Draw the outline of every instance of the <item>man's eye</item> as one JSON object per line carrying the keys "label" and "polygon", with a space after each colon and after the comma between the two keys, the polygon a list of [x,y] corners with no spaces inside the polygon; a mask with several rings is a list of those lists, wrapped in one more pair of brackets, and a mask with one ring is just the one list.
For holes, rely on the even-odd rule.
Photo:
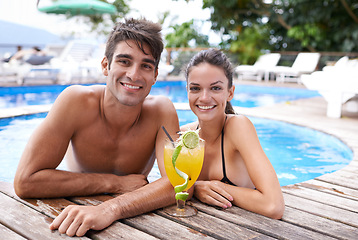
{"label": "man's eye", "polygon": [[147,69],[153,69],[153,66],[149,64],[144,64],[143,67]]}
{"label": "man's eye", "polygon": [[118,60],[119,63],[127,65],[128,63],[129,65],[129,61],[127,60],[122,59]]}

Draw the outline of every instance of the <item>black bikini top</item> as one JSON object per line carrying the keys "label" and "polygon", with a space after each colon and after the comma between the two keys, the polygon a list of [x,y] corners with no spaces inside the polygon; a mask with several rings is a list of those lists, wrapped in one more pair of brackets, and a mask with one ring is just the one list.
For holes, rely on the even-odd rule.
{"label": "black bikini top", "polygon": [[[221,149],[222,161],[223,177],[220,181],[224,183],[229,184],[235,186],[236,186],[235,184],[230,181],[226,174],[225,160],[224,153],[224,129],[225,123],[227,119],[227,115],[225,119],[224,125],[221,132]],[[198,130],[199,126],[199,124],[197,127]]]}
{"label": "black bikini top", "polygon": [[[226,174],[225,160],[224,153],[224,130],[225,122],[224,124],[224,125],[222,129],[221,145],[222,161],[223,177],[220,181],[231,185],[236,186],[235,184],[230,181]],[[227,117],[226,115],[225,121],[226,122]]]}

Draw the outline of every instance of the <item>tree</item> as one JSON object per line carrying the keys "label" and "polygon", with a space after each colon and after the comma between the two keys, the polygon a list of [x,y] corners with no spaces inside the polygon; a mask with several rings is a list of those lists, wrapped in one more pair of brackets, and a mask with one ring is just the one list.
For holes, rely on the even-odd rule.
{"label": "tree", "polygon": [[[165,38],[166,42],[166,47],[173,48],[177,48],[200,47],[209,47],[210,45],[208,41],[208,36],[199,33],[194,23],[194,19],[190,21],[180,24],[176,24],[169,27],[173,30],[171,33],[166,34]],[[192,51],[177,51],[177,56],[172,59],[171,64],[175,67],[172,73],[178,75],[182,69],[196,53],[195,49]],[[171,54],[171,52],[168,53]]]}
{"label": "tree", "polygon": [[[345,52],[358,51],[358,7],[356,0],[282,0],[228,0],[224,1],[218,0],[203,0],[203,8],[210,8],[212,12],[211,16],[212,28],[223,35],[227,40],[222,42],[221,46],[243,55],[244,53],[249,56],[242,58],[243,63],[252,63],[256,58],[258,50],[284,51],[332,51]],[[252,50],[252,46],[256,46],[257,52]]]}
{"label": "tree", "polygon": [[194,20],[190,20],[192,21],[185,22],[181,24],[176,24],[172,26],[173,32],[170,33],[165,36],[165,40],[167,41],[166,47],[189,47],[191,41],[193,46],[200,47],[206,47],[210,45],[208,41],[208,36],[199,33],[196,28],[194,24]]}

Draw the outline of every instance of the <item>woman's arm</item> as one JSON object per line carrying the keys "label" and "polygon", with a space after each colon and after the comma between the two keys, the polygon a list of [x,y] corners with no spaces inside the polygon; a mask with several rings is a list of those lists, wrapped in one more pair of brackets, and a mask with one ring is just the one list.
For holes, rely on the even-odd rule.
{"label": "woman's arm", "polygon": [[226,133],[230,143],[234,147],[235,151],[239,152],[244,162],[251,180],[256,189],[242,188],[225,184],[224,188],[229,194],[233,196],[233,204],[250,211],[258,213],[271,218],[278,219],[282,217],[284,210],[284,201],[280,185],[275,171],[273,167],[262,148],[260,143],[254,126],[249,119],[244,116],[236,116],[228,120]]}

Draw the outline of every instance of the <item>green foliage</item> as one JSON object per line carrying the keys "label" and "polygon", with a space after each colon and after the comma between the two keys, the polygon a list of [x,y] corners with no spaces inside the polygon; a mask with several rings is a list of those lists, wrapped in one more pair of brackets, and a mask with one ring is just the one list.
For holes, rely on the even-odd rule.
{"label": "green foliage", "polygon": [[168,42],[167,43],[166,47],[189,47],[192,40],[196,43],[194,45],[197,47],[201,46],[202,47],[209,46],[208,38],[209,37],[202,34],[198,33],[194,25],[194,20],[190,20],[192,21],[182,23],[181,25],[177,24],[170,27],[173,29],[173,32],[166,35],[164,39]]}
{"label": "green foliage", "polygon": [[[260,50],[283,51],[328,51],[347,52],[358,51],[358,4],[356,0],[274,0],[270,1],[260,0],[203,0],[203,8],[210,8],[212,13],[210,20],[212,23],[212,29],[223,34],[228,41],[222,43],[222,47],[232,50],[241,54],[240,58],[240,62],[251,62]],[[262,33],[262,37],[258,36]]]}
{"label": "green foliage", "polygon": [[323,37],[325,33],[323,31],[322,32],[320,27],[314,24],[313,24],[308,23],[303,25],[297,26],[295,26],[291,28],[287,31],[287,36],[293,39],[300,41],[302,47],[306,47],[310,45],[317,47],[316,41],[317,42],[319,42],[325,39]]}
{"label": "green foliage", "polygon": [[239,59],[240,64],[253,64],[256,60],[262,53],[261,49],[267,49],[268,45],[267,40],[269,36],[269,32],[267,30],[265,26],[261,26],[255,23],[252,27],[243,29],[238,36],[235,36],[231,41],[229,50],[234,53],[238,53]]}

